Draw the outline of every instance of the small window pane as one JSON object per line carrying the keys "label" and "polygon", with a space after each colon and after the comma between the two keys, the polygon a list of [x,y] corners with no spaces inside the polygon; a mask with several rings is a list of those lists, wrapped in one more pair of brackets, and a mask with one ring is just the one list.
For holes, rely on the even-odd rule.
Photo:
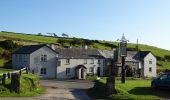
{"label": "small window pane", "polygon": [[150,72],[152,72],[152,68],[150,66],[149,71]]}

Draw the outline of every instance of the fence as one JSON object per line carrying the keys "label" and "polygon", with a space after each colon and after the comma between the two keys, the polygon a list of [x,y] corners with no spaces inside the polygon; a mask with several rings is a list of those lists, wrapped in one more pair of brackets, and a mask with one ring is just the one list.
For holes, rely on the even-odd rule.
{"label": "fence", "polygon": [[24,73],[28,73],[28,68],[26,67],[24,68],[22,68],[22,69],[10,72],[0,74],[0,81],[2,81],[2,84],[5,84],[5,80],[11,78],[11,75],[14,73],[20,74],[20,75]]}

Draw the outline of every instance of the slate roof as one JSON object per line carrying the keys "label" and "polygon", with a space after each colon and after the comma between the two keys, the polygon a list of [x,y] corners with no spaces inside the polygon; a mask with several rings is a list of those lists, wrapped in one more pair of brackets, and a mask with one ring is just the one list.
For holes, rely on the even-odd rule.
{"label": "slate roof", "polygon": [[125,60],[127,61],[138,62],[138,61],[143,59],[152,51],[127,51],[127,56]]}
{"label": "slate roof", "polygon": [[113,59],[114,57],[114,51],[112,50],[98,50],[102,56],[109,59]]}
{"label": "slate roof", "polygon": [[139,52],[137,51],[127,51],[127,56],[125,60],[125,61],[129,61],[136,62],[139,60]]}
{"label": "slate roof", "polygon": [[146,55],[147,55],[152,51],[140,51],[140,59],[144,59]]}
{"label": "slate roof", "polygon": [[55,52],[57,51],[55,51],[46,45],[44,44],[40,44],[42,45],[34,45],[24,46],[15,51],[13,54],[30,54],[39,49],[45,46],[46,46]]}
{"label": "slate roof", "polygon": [[73,48],[58,48],[55,50],[59,53],[58,57],[59,55],[59,58],[81,58],[79,59],[84,58],[103,58],[103,57],[98,50],[94,49],[87,49]]}

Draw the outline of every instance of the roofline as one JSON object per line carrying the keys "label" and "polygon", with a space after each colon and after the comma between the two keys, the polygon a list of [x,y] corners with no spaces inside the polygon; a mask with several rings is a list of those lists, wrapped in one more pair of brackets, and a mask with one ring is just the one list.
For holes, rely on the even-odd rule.
{"label": "roofline", "polygon": [[45,46],[57,54],[58,54],[58,52],[52,49],[52,48],[45,44],[42,44],[42,47],[41,47],[30,53],[12,53],[12,55],[15,54],[31,54],[43,47]]}

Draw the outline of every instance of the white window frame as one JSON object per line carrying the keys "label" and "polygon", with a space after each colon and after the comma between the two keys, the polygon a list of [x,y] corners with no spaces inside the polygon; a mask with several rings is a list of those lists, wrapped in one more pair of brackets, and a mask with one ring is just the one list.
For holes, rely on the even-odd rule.
{"label": "white window frame", "polygon": [[84,64],[87,64],[87,59],[84,59]]}
{"label": "white window frame", "polygon": [[47,55],[45,54],[43,55],[41,55],[40,58],[40,62],[47,62]]}
{"label": "white window frame", "polygon": [[70,64],[70,59],[66,59],[66,64]]}
{"label": "white window frame", "polygon": [[152,72],[152,67],[149,67],[149,72]]}
{"label": "white window frame", "polygon": [[152,60],[149,60],[149,64],[152,64]]}
{"label": "white window frame", "polygon": [[43,75],[46,75],[47,73],[47,69],[45,68],[41,68],[40,72],[42,76]]}
{"label": "white window frame", "polygon": [[94,59],[91,59],[91,64],[94,64]]}
{"label": "white window frame", "polygon": [[71,73],[71,68],[66,68],[66,75],[70,75]]}
{"label": "white window frame", "polygon": [[94,67],[90,67],[89,70],[90,73],[94,73]]}

